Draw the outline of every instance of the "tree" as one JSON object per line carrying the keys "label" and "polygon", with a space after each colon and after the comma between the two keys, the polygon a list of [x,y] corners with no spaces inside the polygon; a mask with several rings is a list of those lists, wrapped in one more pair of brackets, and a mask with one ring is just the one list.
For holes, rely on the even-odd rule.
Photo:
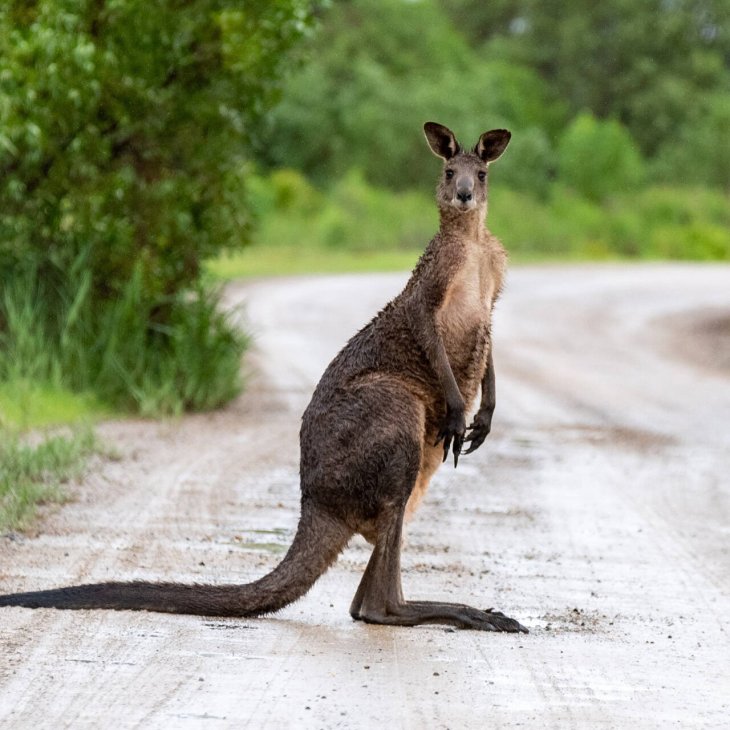
{"label": "tree", "polygon": [[[397,189],[414,186],[429,187],[434,179],[434,164],[425,146],[421,130],[424,121],[435,120],[454,126],[464,144],[472,144],[487,127],[509,126],[513,131],[540,127],[548,133],[532,132],[531,140],[536,142],[523,159],[542,155],[547,138],[562,125],[562,105],[549,101],[540,78],[530,68],[488,57],[473,50],[434,0],[412,3],[399,0],[354,0],[335,4],[323,19],[322,30],[311,42],[309,62],[288,80],[282,104],[272,113],[270,129],[258,149],[259,159],[271,167],[294,166],[322,185],[338,179],[352,166],[364,171],[367,181]],[[511,162],[507,157],[498,174],[509,175]]]}
{"label": "tree", "polygon": [[447,14],[451,17],[456,28],[466,36],[474,46],[478,47],[493,38],[508,36],[512,33],[519,33],[525,26],[525,3],[520,0],[491,0],[487,3],[482,0],[443,0],[442,4]]}
{"label": "tree", "polygon": [[[5,292],[31,292],[21,303],[0,300],[0,339],[7,353],[23,329],[14,313],[27,310],[42,350],[59,355],[45,370],[61,371],[75,387],[101,387],[113,399],[163,389],[192,407],[211,406],[233,391],[229,382],[211,397],[202,393],[216,377],[216,362],[226,358],[226,379],[237,378],[241,340],[215,312],[215,299],[200,279],[202,261],[225,247],[242,245],[249,234],[251,215],[245,193],[245,160],[262,118],[277,96],[294,47],[313,25],[313,6],[306,0],[157,0],[9,0],[0,6],[0,278]],[[80,347],[68,346],[71,331]]]}
{"label": "tree", "polygon": [[12,265],[30,254],[48,263],[66,265],[84,248],[90,248],[97,292],[112,295],[128,280],[135,265],[142,264],[149,287],[168,294],[197,280],[201,261],[223,247],[244,242],[250,217],[242,200],[241,164],[260,118],[278,92],[289,50],[311,25],[310,4],[302,0],[255,0],[242,5],[234,0],[210,0],[143,2],[139,0],[12,0],[0,12],[0,266]]}
{"label": "tree", "polygon": [[651,0],[637,3],[632,0],[613,0],[599,3],[583,0],[566,3],[555,0],[526,0],[511,43],[512,57],[536,69],[556,95],[567,102],[572,113],[590,111],[599,118],[615,117],[627,127],[646,155],[652,156],[691,116],[693,104],[705,94],[721,89],[730,94],[730,5],[724,0]]}
{"label": "tree", "polygon": [[636,189],[644,176],[643,163],[640,155],[627,131],[615,120],[601,121],[589,114],[581,114],[574,119],[566,130],[560,142],[558,152],[558,173],[561,180],[589,199],[599,201],[614,193],[630,191]]}
{"label": "tree", "polygon": [[709,184],[730,193],[730,93],[716,93],[703,96],[693,108],[691,116],[687,123],[677,130],[676,136],[669,140],[660,148],[656,165],[658,176],[673,183]]}

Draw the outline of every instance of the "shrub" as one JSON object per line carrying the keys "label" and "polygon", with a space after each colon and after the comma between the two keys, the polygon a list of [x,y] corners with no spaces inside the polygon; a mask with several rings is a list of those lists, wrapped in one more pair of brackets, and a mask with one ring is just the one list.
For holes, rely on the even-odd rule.
{"label": "shrub", "polygon": [[169,0],[153,3],[83,3],[49,0],[30,4],[18,1],[5,3],[0,13],[0,172],[0,206],[4,212],[0,226],[0,264],[6,267],[32,255],[68,266],[82,249],[88,249],[95,297],[111,298],[119,294],[136,267],[142,265],[145,293],[170,293],[197,280],[201,261],[221,249],[245,241],[249,223],[247,213],[225,189],[237,181],[240,200],[240,167],[253,126],[277,90],[288,48],[307,28],[307,4],[301,0],[248,3],[245,13],[234,0],[196,0],[182,4]]}
{"label": "shrub", "polygon": [[[490,189],[488,227],[502,239],[509,252],[519,258],[588,258],[627,257],[728,259],[727,240],[730,229],[730,206],[727,194],[703,188],[654,186],[626,193],[615,193],[603,202],[584,197],[572,188],[560,183],[549,183],[542,197],[509,187],[503,179],[497,177]],[[265,210],[255,241],[257,249],[307,249],[321,253],[346,251],[363,254],[405,251],[421,252],[438,228],[438,216],[432,195],[416,192],[396,192],[368,184],[360,172],[352,171],[323,191],[314,187],[296,171],[284,170],[252,179],[252,187]]]}
{"label": "shrub", "polygon": [[148,415],[212,408],[230,399],[240,390],[240,359],[248,341],[218,308],[218,295],[203,284],[162,297],[148,299],[145,294],[141,267],[137,267],[116,300],[100,307],[92,296],[91,273],[81,259],[71,268],[68,277],[40,277],[35,267],[17,274],[3,286],[0,310],[4,325],[0,332],[0,380],[44,382],[78,391],[92,391],[106,402],[118,407],[138,410]]}
{"label": "shrub", "polygon": [[564,132],[558,147],[558,175],[560,180],[591,200],[600,201],[611,195],[636,189],[644,177],[643,163],[639,153],[628,132],[615,120],[600,121],[589,114],[582,114],[577,116]]}
{"label": "shrub", "polygon": [[507,152],[490,173],[490,178],[512,189],[529,193],[538,198],[544,199],[548,194],[551,177],[556,165],[555,154],[545,133],[539,127],[532,127],[525,130],[515,130]]}
{"label": "shrub", "polygon": [[663,181],[674,184],[678,182],[711,185],[730,193],[730,94],[714,93],[699,99],[697,105],[693,107],[693,118],[687,123],[677,130],[675,137],[661,148],[654,166],[655,177]]}
{"label": "shrub", "polygon": [[327,247],[333,249],[339,248],[363,252],[387,249],[408,249],[424,247],[437,229],[437,216],[433,203],[426,195],[413,191],[399,193],[369,185],[359,171],[351,171],[332,185],[326,193],[313,188],[300,173],[290,170],[279,170],[256,180],[251,187],[258,191],[267,191],[258,198],[266,212],[261,216],[261,224],[256,236],[256,243],[268,246]]}
{"label": "shrub", "polygon": [[[219,400],[226,388],[214,386],[215,396],[201,395],[212,369],[201,368],[203,356],[223,356],[225,341],[239,354],[238,338],[212,309],[215,299],[201,283],[201,262],[223,249],[247,242],[251,226],[244,160],[256,127],[278,93],[289,50],[311,25],[311,7],[307,0],[251,0],[243,10],[236,0],[81,2],[74,0],[11,0],[0,5],[0,275],[5,294],[0,310],[0,337],[19,358],[14,367],[92,384],[116,400],[144,401],[142,380],[170,391],[157,401],[199,407]],[[206,320],[215,331],[202,343],[198,326]],[[30,302],[17,285],[25,286],[40,298]],[[199,354],[184,345],[191,338],[203,347]],[[15,322],[31,315],[25,332]],[[226,364],[215,375],[238,372]],[[182,352],[196,360],[183,367]]]}

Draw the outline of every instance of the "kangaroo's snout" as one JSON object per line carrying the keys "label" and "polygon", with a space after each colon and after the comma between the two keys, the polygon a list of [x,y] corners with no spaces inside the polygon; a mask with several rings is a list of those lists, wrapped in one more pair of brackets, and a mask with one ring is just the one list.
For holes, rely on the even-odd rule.
{"label": "kangaroo's snout", "polygon": [[456,186],[456,198],[461,204],[466,204],[472,201],[474,189],[474,181],[472,176],[462,176],[457,179]]}

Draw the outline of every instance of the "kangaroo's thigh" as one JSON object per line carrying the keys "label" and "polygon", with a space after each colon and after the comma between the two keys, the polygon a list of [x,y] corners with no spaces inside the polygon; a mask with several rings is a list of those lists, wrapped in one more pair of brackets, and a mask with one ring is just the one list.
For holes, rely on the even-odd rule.
{"label": "kangaroo's thigh", "polygon": [[305,494],[326,504],[350,523],[374,519],[385,506],[406,503],[417,479],[421,464],[421,450],[424,432],[424,408],[418,398],[396,379],[371,377],[341,390],[315,424],[306,424],[314,433],[308,433],[302,440],[302,489]]}

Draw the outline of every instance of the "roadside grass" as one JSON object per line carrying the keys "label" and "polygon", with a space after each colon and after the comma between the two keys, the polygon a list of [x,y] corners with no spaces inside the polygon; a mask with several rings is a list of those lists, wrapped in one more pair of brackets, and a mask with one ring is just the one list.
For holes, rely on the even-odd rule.
{"label": "roadside grass", "polygon": [[[321,248],[296,248],[288,246],[271,247],[264,245],[253,245],[241,251],[206,262],[206,270],[215,280],[226,281],[241,278],[250,278],[315,274],[398,272],[412,270],[424,249],[371,252],[343,249],[335,251]],[[576,263],[591,261],[623,261],[632,260],[628,256],[602,250],[597,250],[589,254],[573,252],[558,256],[537,252],[509,253],[510,263],[514,265]]]}
{"label": "roadside grass", "polygon": [[87,463],[89,457],[101,449],[91,425],[96,420],[111,415],[111,411],[89,393],[76,394],[57,385],[18,378],[0,383],[0,532],[27,527],[31,523],[37,506],[46,503],[64,501],[63,483],[80,475]]}
{"label": "roadside grass", "polygon": [[343,249],[338,250],[307,247],[253,245],[239,252],[231,253],[206,263],[206,269],[215,279],[225,280],[282,275],[401,271],[412,269],[422,251],[416,250],[401,250],[374,252]]}
{"label": "roadside grass", "polygon": [[13,529],[20,529],[28,525],[39,504],[64,501],[63,483],[80,475],[90,455],[98,449],[98,443],[90,427],[84,427],[67,433],[48,436],[36,444],[29,437],[23,437],[7,428],[0,427],[0,533]]}
{"label": "roadside grass", "polygon": [[97,299],[92,286],[90,269],[81,255],[71,271],[47,273],[31,265],[20,271],[9,271],[0,277],[0,384],[0,404],[10,409],[29,408],[44,398],[33,398],[49,386],[53,408],[74,411],[76,407],[136,412],[149,416],[179,414],[186,410],[210,410],[233,398],[241,389],[240,362],[249,341],[219,308],[219,292],[208,284],[166,296],[148,296],[140,267],[115,298]]}
{"label": "roadside grass", "polygon": [[0,429],[3,425],[17,430],[38,429],[61,425],[86,424],[114,415],[112,409],[103,403],[92,393],[86,392],[76,393],[57,385],[20,378],[0,382]]}
{"label": "roadside grass", "polygon": [[146,416],[177,415],[186,410],[208,410],[232,399],[241,389],[241,356],[249,341],[220,309],[218,290],[209,285],[163,297],[147,297],[140,272],[135,273],[117,298],[98,301],[92,295],[90,270],[81,256],[72,271],[46,271],[32,265],[0,271],[0,530],[24,528],[30,521],[37,503],[63,500],[62,483],[81,472],[89,455],[99,450],[90,425],[95,421],[118,413],[135,412]]}

